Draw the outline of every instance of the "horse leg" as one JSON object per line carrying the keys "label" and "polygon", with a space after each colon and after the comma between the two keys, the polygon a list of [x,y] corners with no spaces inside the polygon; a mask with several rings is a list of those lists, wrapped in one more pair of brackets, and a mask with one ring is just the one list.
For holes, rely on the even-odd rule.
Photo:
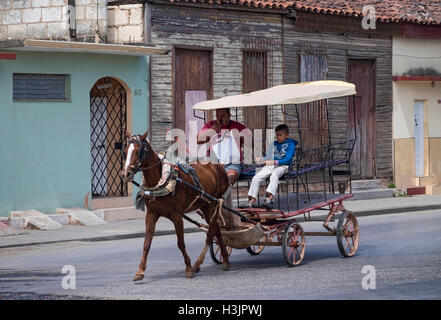
{"label": "horse leg", "polygon": [[174,224],[176,233],[177,235],[177,244],[182,253],[186,267],[186,276],[187,278],[191,278],[194,276],[194,272],[191,266],[191,261],[186,251],[184,239],[184,230],[182,217],[172,220]]}
{"label": "horse leg", "polygon": [[160,216],[153,212],[147,212],[145,221],[146,227],[146,231],[141,261],[139,265],[138,270],[133,280],[134,281],[138,281],[144,279],[144,272],[146,268],[147,259],[155,229],[155,226]]}
{"label": "horse leg", "polygon": [[[200,271],[200,266],[203,262],[206,255],[206,253],[215,236],[219,230],[218,223],[216,218],[212,218],[210,222],[209,217],[210,217],[209,213],[211,212],[215,212],[213,211],[216,210],[216,204],[209,206],[207,209],[203,210],[204,216],[206,217],[206,221],[209,221],[209,227],[207,233],[205,244],[203,248],[201,253],[195,263],[193,267],[193,269],[196,273]],[[225,248],[224,246],[225,254],[226,252]],[[218,244],[221,245],[221,243]],[[222,251],[222,246],[221,249]]]}
{"label": "horse leg", "polygon": [[219,226],[218,228],[217,226],[216,235],[223,259],[222,268],[222,270],[226,271],[226,270],[230,269],[231,265],[229,261],[229,256],[227,252],[226,247],[223,242]]}
{"label": "horse leg", "polygon": [[209,247],[213,240],[215,233],[215,229],[210,223],[207,233],[205,244],[200,254],[193,267],[194,272],[198,273],[200,270],[200,266],[203,262]]}

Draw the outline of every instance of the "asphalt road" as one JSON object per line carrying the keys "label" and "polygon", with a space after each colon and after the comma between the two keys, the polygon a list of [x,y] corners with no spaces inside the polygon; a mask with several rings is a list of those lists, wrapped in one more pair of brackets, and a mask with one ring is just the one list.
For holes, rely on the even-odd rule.
{"label": "asphalt road", "polygon": [[[134,283],[132,279],[137,269],[144,239],[136,239],[96,242],[73,242],[4,249],[0,249],[0,299],[185,299],[211,300],[224,299],[276,300],[319,299],[441,299],[441,211],[425,211],[421,212],[359,217],[360,233],[360,245],[356,256],[343,259],[338,250],[335,237],[307,237],[305,258],[300,266],[292,268],[285,263],[281,247],[268,247],[259,255],[251,256],[244,250],[233,250],[231,257],[232,268],[228,271],[222,271],[220,266],[213,263],[208,254],[199,274],[192,279],[185,278],[183,258],[177,246],[175,235],[154,237],[144,280]],[[186,234],[187,248],[193,263],[201,250],[205,234],[201,233]],[[305,231],[323,231],[318,222],[302,223]],[[73,275],[72,269],[62,271],[64,266],[73,266],[75,273],[75,281],[69,281]],[[64,288],[74,285],[75,289]]]}

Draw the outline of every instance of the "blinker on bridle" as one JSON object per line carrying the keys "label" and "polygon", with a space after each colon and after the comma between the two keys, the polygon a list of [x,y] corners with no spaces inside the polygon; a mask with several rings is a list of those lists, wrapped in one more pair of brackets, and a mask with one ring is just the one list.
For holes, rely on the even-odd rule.
{"label": "blinker on bridle", "polygon": [[138,143],[140,147],[140,148],[138,152],[138,160],[137,164],[133,168],[134,170],[139,171],[145,170],[145,169],[149,167],[141,167],[142,162],[144,162],[149,156],[149,151],[147,142],[141,140],[139,135],[131,135],[128,140],[128,144],[134,143]]}

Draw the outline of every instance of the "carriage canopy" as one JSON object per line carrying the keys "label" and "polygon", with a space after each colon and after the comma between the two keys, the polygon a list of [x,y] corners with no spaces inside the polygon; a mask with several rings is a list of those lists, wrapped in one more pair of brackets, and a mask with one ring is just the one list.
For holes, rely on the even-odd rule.
{"label": "carriage canopy", "polygon": [[355,85],[344,81],[328,80],[301,83],[281,85],[245,94],[227,96],[219,99],[203,101],[194,105],[192,109],[199,110],[212,110],[226,108],[264,106],[306,103],[324,99],[342,97],[356,94]]}

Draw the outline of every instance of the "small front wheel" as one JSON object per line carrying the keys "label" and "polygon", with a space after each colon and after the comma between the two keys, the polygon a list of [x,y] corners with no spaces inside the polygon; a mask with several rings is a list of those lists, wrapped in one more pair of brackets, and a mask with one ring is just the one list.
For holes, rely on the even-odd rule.
{"label": "small front wheel", "polygon": [[[210,245],[210,255],[213,261],[218,264],[222,264],[223,262],[223,258],[220,247],[217,241],[217,238],[215,237],[214,236],[213,241]],[[225,247],[227,251],[228,257],[231,255],[232,249],[231,247],[225,246]]]}
{"label": "small front wheel", "polygon": [[[247,252],[252,255],[257,255],[261,253],[265,247],[264,245],[253,245],[251,246],[246,248]],[[262,238],[261,237],[260,241],[263,242],[267,241],[267,237],[266,236]]]}
{"label": "small front wheel", "polygon": [[358,248],[359,240],[359,228],[358,223],[356,217],[351,211],[343,210],[339,217],[336,230],[337,234],[337,242],[340,253],[345,257],[350,257],[354,256]]}
{"label": "small front wheel", "polygon": [[300,264],[304,257],[306,246],[306,241],[303,229],[298,223],[292,221],[286,228],[283,235],[282,240],[282,248],[284,257],[289,266],[297,266]]}

